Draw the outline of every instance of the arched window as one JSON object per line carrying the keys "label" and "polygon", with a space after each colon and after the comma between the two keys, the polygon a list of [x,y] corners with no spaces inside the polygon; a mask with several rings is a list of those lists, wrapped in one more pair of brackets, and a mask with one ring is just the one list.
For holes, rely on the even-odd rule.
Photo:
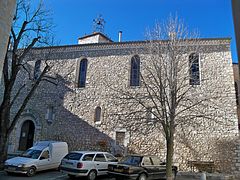
{"label": "arched window", "polygon": [[132,57],[131,61],[131,65],[130,80],[130,86],[139,86],[140,84],[140,60],[139,56],[136,55]]}
{"label": "arched window", "polygon": [[195,53],[191,53],[193,54],[190,54],[189,59],[189,67],[190,85],[200,85],[200,78],[199,63],[199,55]]}
{"label": "arched window", "polygon": [[97,106],[99,107],[96,107],[95,111],[94,122],[97,123],[95,122],[100,122],[101,120],[101,107]]}
{"label": "arched window", "polygon": [[78,87],[85,87],[86,83],[87,66],[87,59],[83,59],[80,61],[79,74]]}
{"label": "arched window", "polygon": [[35,63],[34,70],[34,78],[35,80],[38,79],[41,73],[40,69],[41,65],[41,60],[37,60]]}

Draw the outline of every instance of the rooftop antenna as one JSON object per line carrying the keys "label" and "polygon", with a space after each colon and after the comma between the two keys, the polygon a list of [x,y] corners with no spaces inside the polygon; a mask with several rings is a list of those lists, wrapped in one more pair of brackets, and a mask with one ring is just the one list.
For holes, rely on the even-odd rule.
{"label": "rooftop antenna", "polygon": [[98,18],[93,19],[93,32],[99,32],[104,33],[104,26],[106,22],[105,21],[102,17],[102,15],[101,14],[96,17]]}

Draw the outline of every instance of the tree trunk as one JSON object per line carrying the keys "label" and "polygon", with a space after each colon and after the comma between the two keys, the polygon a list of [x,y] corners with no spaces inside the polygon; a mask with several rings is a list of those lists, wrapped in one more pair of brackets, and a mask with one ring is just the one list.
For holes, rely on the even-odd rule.
{"label": "tree trunk", "polygon": [[10,102],[10,98],[5,98],[2,103],[0,107],[0,169],[3,169],[4,165],[4,162],[7,158],[7,150],[8,146],[7,141],[8,143],[8,128],[10,121]]}
{"label": "tree trunk", "polygon": [[166,157],[167,155],[166,160],[166,179],[169,180],[173,180],[172,173],[172,169],[173,157],[173,153],[174,139],[172,133],[169,134],[171,134],[170,137],[168,137],[166,138],[167,142],[167,153]]}
{"label": "tree trunk", "polygon": [[1,126],[0,141],[0,169],[1,171],[4,167],[4,163],[7,158],[7,150],[8,144],[7,146],[8,139],[7,132],[6,134],[6,129],[2,128],[2,126]]}

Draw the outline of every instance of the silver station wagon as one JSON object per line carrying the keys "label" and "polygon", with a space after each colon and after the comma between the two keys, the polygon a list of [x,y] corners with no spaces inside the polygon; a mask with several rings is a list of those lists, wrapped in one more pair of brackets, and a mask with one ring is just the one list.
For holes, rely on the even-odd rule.
{"label": "silver station wagon", "polygon": [[108,171],[108,165],[111,164],[116,164],[118,161],[116,157],[115,157],[111,154],[107,152],[103,152],[83,151],[73,151],[66,155],[62,160],[60,166],[60,171],[66,173],[71,178],[73,178],[77,176],[83,176],[87,177],[88,180],[95,180],[97,176],[103,175],[107,175]]}

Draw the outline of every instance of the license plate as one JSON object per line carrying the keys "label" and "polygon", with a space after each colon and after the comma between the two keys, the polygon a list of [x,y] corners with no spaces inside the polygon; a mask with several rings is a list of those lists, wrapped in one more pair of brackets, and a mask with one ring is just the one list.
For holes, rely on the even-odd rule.
{"label": "license plate", "polygon": [[123,169],[114,169],[115,172],[123,172]]}
{"label": "license plate", "polygon": [[73,163],[69,162],[65,162],[65,164],[69,165],[73,165]]}

